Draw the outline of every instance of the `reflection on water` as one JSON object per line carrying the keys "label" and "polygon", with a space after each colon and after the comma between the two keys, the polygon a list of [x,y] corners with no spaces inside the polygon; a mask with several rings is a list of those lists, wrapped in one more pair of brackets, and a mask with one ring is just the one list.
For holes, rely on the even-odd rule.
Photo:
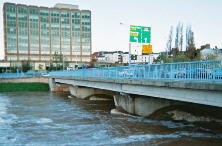
{"label": "reflection on water", "polygon": [[113,144],[120,145],[171,145],[220,145],[222,142],[222,132],[215,132],[214,129],[205,129],[202,127],[195,124],[169,121],[161,121],[148,119],[119,116],[110,114],[110,110],[115,107],[112,101],[92,101],[76,99],[68,99],[66,95],[58,95],[47,92],[28,92],[24,93],[0,93],[0,145],[35,145],[37,146],[46,145],[109,145]]}

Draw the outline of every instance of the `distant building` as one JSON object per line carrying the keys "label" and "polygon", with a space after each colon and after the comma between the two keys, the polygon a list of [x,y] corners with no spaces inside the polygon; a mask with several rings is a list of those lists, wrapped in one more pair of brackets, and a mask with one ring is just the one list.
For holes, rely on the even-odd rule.
{"label": "distant building", "polygon": [[4,35],[5,57],[5,61],[10,61],[15,63],[19,63],[22,61],[27,61],[33,64],[38,63],[43,63],[48,66],[55,61],[55,53],[59,54],[63,60],[70,63],[70,65],[76,64],[85,64],[91,61],[90,57],[92,48],[91,45],[91,10],[79,10],[77,5],[60,4],[56,4],[55,7],[49,8],[45,7],[29,6],[20,4],[8,3],[4,3],[4,9],[3,7],[4,17]]}
{"label": "distant building", "polygon": [[222,60],[222,49],[217,49],[219,48],[214,49],[210,48],[203,48],[205,49],[201,49],[200,54],[201,52],[201,58],[204,60],[208,60],[208,56],[210,55],[214,55],[218,57],[217,58],[218,60]]}
{"label": "distant building", "polygon": [[220,49],[215,49],[216,51],[216,55],[217,55],[219,60],[222,60],[222,48]]}
{"label": "distant building", "polygon": [[[95,60],[97,60],[97,62],[106,63],[129,63],[129,53],[127,52],[118,51],[110,52],[103,51],[99,52],[95,52],[94,54],[100,54],[95,57]],[[151,53],[153,54],[141,55],[131,55],[131,63],[141,64],[145,63],[148,64],[152,64],[154,59],[158,57],[159,55],[159,53]]]}
{"label": "distant building", "polygon": [[200,49],[202,50],[203,49],[207,48],[211,48],[210,44],[204,44],[206,45],[202,45]]}
{"label": "distant building", "polygon": [[131,60],[131,63],[144,64],[153,64],[154,59],[155,59],[161,54],[157,53],[150,53],[152,54],[141,55],[137,55],[135,60]]}

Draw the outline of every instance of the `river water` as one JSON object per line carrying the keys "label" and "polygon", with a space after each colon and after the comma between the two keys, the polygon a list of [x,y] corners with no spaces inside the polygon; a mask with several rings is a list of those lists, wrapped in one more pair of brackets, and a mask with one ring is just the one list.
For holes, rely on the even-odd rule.
{"label": "river water", "polygon": [[222,131],[216,127],[215,128],[207,128],[191,122],[176,122],[168,120],[153,120],[146,118],[134,117],[115,115],[111,115],[110,111],[114,106],[112,101],[94,101],[75,99],[68,99],[66,95],[55,94],[48,92],[27,92],[23,93],[0,93],[0,146],[4,145],[9,146],[13,145],[24,146],[28,145],[41,146],[50,145],[54,146],[59,145],[63,146],[80,145],[164,145],[203,145],[222,145]]}

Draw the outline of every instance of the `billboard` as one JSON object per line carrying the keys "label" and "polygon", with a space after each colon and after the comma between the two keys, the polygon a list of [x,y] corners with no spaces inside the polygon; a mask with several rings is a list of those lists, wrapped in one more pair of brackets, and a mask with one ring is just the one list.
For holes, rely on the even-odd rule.
{"label": "billboard", "polygon": [[152,45],[142,45],[142,54],[148,54],[153,53],[152,50]]}
{"label": "billboard", "polygon": [[130,42],[133,43],[144,43],[148,44],[151,43],[151,27],[138,26],[130,25]]}

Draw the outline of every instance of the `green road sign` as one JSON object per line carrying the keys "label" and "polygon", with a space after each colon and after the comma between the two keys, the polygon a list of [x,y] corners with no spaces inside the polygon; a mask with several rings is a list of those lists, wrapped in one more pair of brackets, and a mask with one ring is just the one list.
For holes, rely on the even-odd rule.
{"label": "green road sign", "polygon": [[151,43],[151,27],[136,26],[132,25],[130,27],[130,42],[141,43]]}

